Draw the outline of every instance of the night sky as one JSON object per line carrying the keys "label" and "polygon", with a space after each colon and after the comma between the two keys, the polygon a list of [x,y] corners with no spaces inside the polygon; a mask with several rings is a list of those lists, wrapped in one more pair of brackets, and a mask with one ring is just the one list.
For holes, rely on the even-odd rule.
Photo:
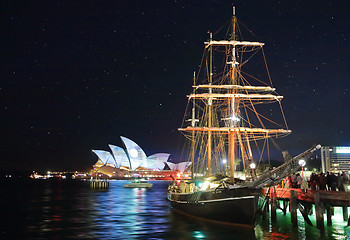
{"label": "night sky", "polygon": [[231,18],[233,3],[236,7],[236,14],[239,20],[252,31],[254,35],[247,35],[245,40],[261,41],[266,44],[264,48],[273,84],[279,94],[284,96],[282,104],[289,128],[293,131],[291,135],[278,141],[282,149],[287,149],[295,155],[317,143],[324,145],[350,145],[350,62],[350,1],[257,1],[192,0],[174,1],[159,0],[141,1],[124,0],[116,1],[52,1],[2,1],[0,9],[1,42],[0,109],[0,152],[2,169],[49,170],[87,170],[98,159],[90,150],[95,149],[108,150],[108,144],[122,145],[119,136],[128,137],[140,145],[148,155],[161,152],[170,152],[172,161],[177,161],[176,153],[182,149],[181,143],[182,135],[176,130],[181,125],[187,101],[186,95],[191,92],[193,71],[198,70],[208,30],[214,32]]}

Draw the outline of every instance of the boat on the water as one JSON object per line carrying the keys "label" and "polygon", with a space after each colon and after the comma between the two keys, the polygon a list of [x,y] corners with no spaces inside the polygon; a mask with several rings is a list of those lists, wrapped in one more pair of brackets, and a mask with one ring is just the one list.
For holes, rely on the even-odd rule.
{"label": "boat on the water", "polygon": [[127,188],[150,188],[154,185],[151,183],[150,183],[145,179],[134,179],[131,183],[127,184],[124,184],[124,187]]}
{"label": "boat on the water", "polygon": [[[228,30],[222,40],[214,40],[213,34],[209,32],[209,40],[204,43],[204,52],[200,70],[193,76],[193,92],[188,96],[189,112],[185,114],[184,122],[179,131],[183,133],[188,141],[188,154],[184,157],[190,162],[191,180],[176,179],[168,187],[167,198],[173,209],[190,216],[215,223],[253,226],[260,208],[259,201],[262,187],[273,185],[293,172],[299,170],[298,159],[309,157],[318,147],[313,147],[293,158],[286,154],[285,162],[279,167],[261,173],[256,171],[256,167],[268,153],[267,148],[271,141],[276,145],[274,138],[282,137],[291,133],[287,126],[281,104],[282,97],[274,89],[266,66],[266,75],[246,73],[248,64],[258,53],[262,53],[263,61],[263,66],[266,65],[263,49],[264,43],[239,40],[241,33],[235,13],[235,8],[233,8],[233,15],[229,22]],[[270,119],[272,108],[267,110],[268,116],[264,116],[265,111],[262,107],[269,103],[276,103],[282,124]],[[254,61],[252,69],[257,70],[254,66],[258,63]],[[266,78],[260,80],[259,75]]]}

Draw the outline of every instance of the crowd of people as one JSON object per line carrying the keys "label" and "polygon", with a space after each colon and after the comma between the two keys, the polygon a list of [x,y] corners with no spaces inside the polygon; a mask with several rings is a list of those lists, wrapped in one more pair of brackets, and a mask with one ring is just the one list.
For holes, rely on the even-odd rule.
{"label": "crowd of people", "polygon": [[296,174],[294,173],[286,178],[285,186],[291,188],[301,188],[305,189],[307,188],[312,190],[316,190],[339,191],[345,191],[345,186],[349,181],[349,176],[343,172],[336,174],[332,172],[327,172],[326,174],[322,173],[316,174],[318,173],[312,173],[309,178],[303,181],[303,177],[298,173]]}

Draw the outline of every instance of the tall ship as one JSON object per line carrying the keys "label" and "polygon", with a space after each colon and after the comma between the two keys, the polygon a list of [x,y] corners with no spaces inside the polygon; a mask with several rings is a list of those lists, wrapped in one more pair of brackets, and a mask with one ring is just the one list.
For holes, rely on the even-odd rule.
{"label": "tall ship", "polygon": [[[190,162],[191,180],[176,179],[168,186],[167,199],[174,210],[196,218],[217,223],[253,226],[259,209],[259,198],[262,188],[272,185],[299,169],[298,161],[309,156],[320,146],[314,146],[294,158],[285,153],[285,159],[279,167],[258,173],[256,167],[264,157],[269,155],[268,147],[271,142],[275,144],[274,138],[279,138],[290,134],[283,112],[281,104],[282,98],[273,87],[267,67],[263,50],[264,43],[241,40],[241,30],[233,7],[233,15],[226,25],[227,31],[218,31],[214,36],[222,34],[224,40],[216,40],[210,31],[209,40],[204,43],[204,52],[199,71],[193,75],[193,91],[188,96],[188,104],[183,123],[179,131],[183,133],[187,141],[188,153],[185,157]],[[262,68],[256,67],[258,63],[254,58],[260,53],[262,57],[262,64],[266,70],[264,74],[256,73]],[[278,110],[282,124],[271,119],[273,109]],[[250,69],[255,73],[247,74]],[[277,105],[277,107],[267,107],[271,105]]]}

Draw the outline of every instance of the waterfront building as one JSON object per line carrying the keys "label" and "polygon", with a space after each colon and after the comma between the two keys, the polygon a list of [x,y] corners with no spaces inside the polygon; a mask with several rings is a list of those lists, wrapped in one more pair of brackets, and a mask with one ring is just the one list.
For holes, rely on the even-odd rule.
{"label": "waterfront building", "polygon": [[120,137],[126,149],[113,145],[109,144],[111,152],[104,150],[91,150],[96,154],[98,158],[97,162],[93,166],[93,176],[100,177],[105,177],[119,179],[125,179],[137,177],[144,177],[159,180],[170,180],[173,178],[179,177],[178,174],[183,175],[185,170],[190,165],[187,163],[176,163],[178,164],[167,162],[170,154],[166,153],[157,153],[147,157],[147,156],[141,147],[133,141],[125,137]]}
{"label": "waterfront building", "polygon": [[322,147],[321,148],[321,156],[322,172],[328,172],[326,171],[338,173],[339,172],[350,172],[350,146],[324,146]]}

